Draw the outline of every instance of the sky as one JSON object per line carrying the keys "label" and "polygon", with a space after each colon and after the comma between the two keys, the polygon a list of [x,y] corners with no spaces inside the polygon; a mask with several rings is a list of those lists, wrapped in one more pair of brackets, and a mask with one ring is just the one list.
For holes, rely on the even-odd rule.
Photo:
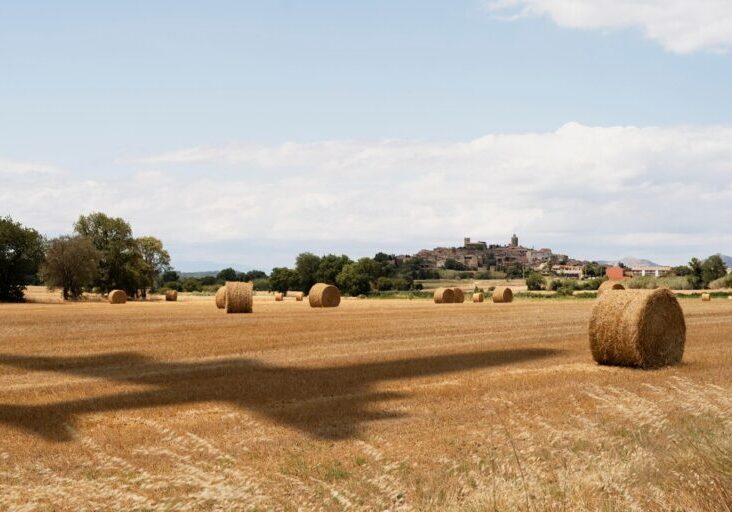
{"label": "sky", "polygon": [[583,259],[610,260],[630,255],[672,265],[719,252],[732,255],[732,2],[721,0],[490,0],[341,2],[337,1],[137,1],[117,2],[21,0],[0,2],[0,216],[7,215],[51,237],[70,233],[77,216],[98,210],[130,221],[135,234],[161,238],[179,271],[289,267],[302,251],[368,256],[377,252],[410,253],[440,245],[460,245],[464,236],[504,244],[515,231],[524,246],[545,247]]}

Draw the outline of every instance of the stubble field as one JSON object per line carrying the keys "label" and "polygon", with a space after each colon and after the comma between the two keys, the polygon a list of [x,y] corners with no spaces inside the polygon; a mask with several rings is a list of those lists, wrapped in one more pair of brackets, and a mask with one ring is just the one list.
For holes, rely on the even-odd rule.
{"label": "stubble field", "polygon": [[254,315],[225,315],[208,298],[175,302],[0,305],[0,510],[26,510],[731,510],[732,499],[732,301],[682,300],[688,331],[685,361],[678,367],[649,371],[597,366],[590,357],[586,335],[592,300],[436,305],[428,301],[345,301],[335,310],[313,310],[303,303],[256,298]]}

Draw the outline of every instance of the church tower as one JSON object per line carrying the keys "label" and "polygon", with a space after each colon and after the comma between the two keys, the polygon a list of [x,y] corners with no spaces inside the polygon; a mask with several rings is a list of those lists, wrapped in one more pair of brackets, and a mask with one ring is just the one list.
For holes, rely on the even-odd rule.
{"label": "church tower", "polygon": [[514,247],[518,247],[519,242],[518,239],[517,234],[516,236],[515,232],[511,238],[511,246]]}

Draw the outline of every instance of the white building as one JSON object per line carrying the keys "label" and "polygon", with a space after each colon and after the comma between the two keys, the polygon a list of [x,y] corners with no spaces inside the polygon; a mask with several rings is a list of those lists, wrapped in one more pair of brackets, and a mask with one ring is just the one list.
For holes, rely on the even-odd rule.
{"label": "white building", "polygon": [[644,266],[640,267],[635,267],[631,268],[632,275],[635,277],[662,277],[666,275],[671,271],[671,267],[659,266]]}

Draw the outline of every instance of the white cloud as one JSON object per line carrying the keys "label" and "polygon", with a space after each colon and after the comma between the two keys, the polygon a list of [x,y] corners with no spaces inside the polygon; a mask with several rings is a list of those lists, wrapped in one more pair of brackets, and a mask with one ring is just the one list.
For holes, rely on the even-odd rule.
{"label": "white cloud", "polygon": [[64,172],[59,168],[48,164],[37,162],[33,162],[17,161],[4,159],[0,159],[0,176],[15,175],[50,175],[61,174]]}
{"label": "white cloud", "polygon": [[510,19],[532,16],[549,16],[558,26],[579,29],[610,29],[639,28],[647,38],[657,42],[671,52],[686,54],[698,51],[725,52],[732,46],[732,3],[728,0],[488,0],[486,4],[489,11],[497,15]]}
{"label": "white cloud", "polygon": [[328,241],[348,252],[349,244],[408,248],[440,242],[458,242],[465,234],[496,241],[518,232],[527,243],[550,244],[554,249],[608,257],[637,253],[641,256],[705,254],[718,251],[731,252],[732,238],[726,233],[732,214],[732,127],[591,127],[570,123],[553,132],[491,135],[465,142],[441,143],[414,141],[328,141],[305,144],[289,143],[273,146],[235,145],[194,149],[148,157],[112,179],[78,180],[72,175],[58,175],[36,182],[9,175],[0,191],[0,205],[10,214],[45,232],[65,232],[80,213],[99,210],[129,219],[138,234],[154,234],[171,243],[205,244],[238,241]]}

